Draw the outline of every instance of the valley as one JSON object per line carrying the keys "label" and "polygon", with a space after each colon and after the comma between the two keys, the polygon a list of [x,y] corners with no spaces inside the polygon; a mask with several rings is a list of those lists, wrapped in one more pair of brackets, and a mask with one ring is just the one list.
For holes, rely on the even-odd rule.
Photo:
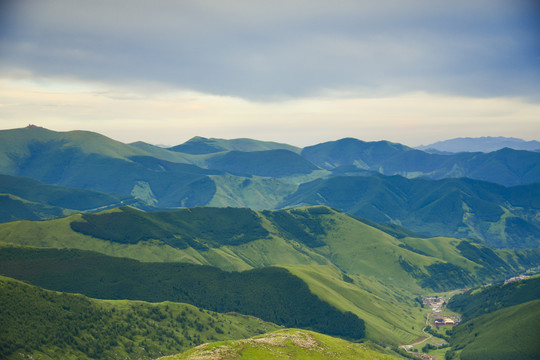
{"label": "valley", "polygon": [[365,142],[349,138],[302,148],[285,144],[247,139],[228,140],[198,137],[168,149],[140,142],[125,144],[91,132],[56,132],[40,128],[0,130],[0,240],[1,356],[6,359],[43,358],[121,359],[126,358],[154,359],[163,356],[180,359],[205,358],[331,358],[405,358],[423,353],[438,359],[475,359],[489,352],[485,345],[502,335],[493,328],[502,320],[522,338],[518,349],[501,346],[499,354],[520,353],[524,359],[538,351],[528,333],[536,331],[535,322],[526,318],[537,312],[536,276],[501,285],[505,280],[540,265],[540,153],[507,149],[486,153],[433,154],[390,142]]}

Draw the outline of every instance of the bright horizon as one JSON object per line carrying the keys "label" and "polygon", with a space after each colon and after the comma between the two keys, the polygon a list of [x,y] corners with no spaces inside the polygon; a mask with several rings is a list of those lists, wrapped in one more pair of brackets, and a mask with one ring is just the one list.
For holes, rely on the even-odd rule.
{"label": "bright horizon", "polygon": [[540,27],[539,4],[533,1],[459,1],[437,4],[430,1],[418,0],[406,3],[391,0],[381,3],[351,1],[275,2],[155,1],[133,1],[127,9],[122,1],[76,3],[65,0],[5,1],[0,7],[0,27],[4,35],[0,40],[0,129],[18,128],[33,124],[57,131],[84,130],[93,131],[126,143],[143,141],[154,144],[177,145],[195,136],[230,139],[243,138],[280,142],[302,147],[347,137],[368,141],[386,140],[414,147],[458,137],[504,136],[540,141]]}

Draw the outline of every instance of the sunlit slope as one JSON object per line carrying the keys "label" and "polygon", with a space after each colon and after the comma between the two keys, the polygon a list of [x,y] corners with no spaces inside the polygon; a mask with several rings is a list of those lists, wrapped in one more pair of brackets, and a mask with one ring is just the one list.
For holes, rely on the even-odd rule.
{"label": "sunlit slope", "polygon": [[279,206],[322,205],[334,207],[355,215],[378,222],[389,222],[400,224],[408,229],[433,236],[443,236],[476,238],[496,247],[520,248],[539,247],[540,223],[536,215],[540,207],[540,183],[509,187],[481,181],[462,178],[458,179],[445,179],[436,181],[425,179],[409,179],[399,176],[370,175],[372,176],[337,176],[301,184],[296,192],[285,199]]}
{"label": "sunlit slope", "polygon": [[264,177],[245,177],[229,175],[209,175],[215,184],[216,190],[212,198],[206,206],[221,207],[229,206],[234,207],[247,207],[255,210],[276,208],[283,198],[291,194],[296,190],[298,186],[289,182],[279,179]]}
{"label": "sunlit slope", "polygon": [[311,249],[272,233],[266,228],[272,225],[257,213],[248,209],[195,208],[181,211],[147,213],[131,208],[122,208],[95,214],[78,214],[65,218],[40,222],[20,221],[4,224],[0,228],[0,235],[3,241],[30,246],[69,248],[97,251],[108,255],[126,257],[143,261],[184,262],[216,266],[226,270],[242,270],[284,263],[303,264],[330,264],[329,260]]}
{"label": "sunlit slope", "polygon": [[323,360],[328,359],[361,360],[365,359],[376,360],[385,360],[398,359],[398,357],[378,352],[363,344],[352,343],[344,340],[309,331],[292,329],[286,329],[248,339],[205,344],[181,354],[165,357],[164,360],[184,360],[207,359],[221,360],[228,359],[281,359],[285,360],[294,359],[300,360],[307,359]]}
{"label": "sunlit slope", "polygon": [[[540,351],[538,340],[540,329],[538,322],[540,314],[540,276],[536,275],[522,280],[476,289],[453,297],[448,304],[449,308],[461,314],[464,322],[457,326],[452,333],[451,341],[452,349],[451,354],[459,354],[461,359],[505,359],[509,358],[524,359],[536,359]],[[500,339],[509,339],[501,342]]]}
{"label": "sunlit slope", "polygon": [[[255,288],[274,289],[287,304],[286,308],[294,309],[294,294],[303,288],[299,284],[287,285],[290,279],[277,270],[266,270],[266,278],[254,273],[250,278],[233,274],[234,279],[227,273],[222,273],[218,269],[178,263],[139,263],[129,259],[111,258],[97,254],[71,250],[6,247],[0,249],[0,273],[55,290],[82,293],[92,297],[116,299],[124,298],[157,301],[169,300],[189,303],[217,311],[235,311],[254,315],[279,323],[270,313],[261,313],[261,304],[269,302],[275,295],[263,295],[264,299],[258,297]],[[409,342],[419,336],[423,318],[418,302],[414,301],[416,295],[406,289],[384,285],[381,281],[358,275],[346,275],[334,266],[326,265],[295,265],[284,267],[304,281],[316,296],[342,312],[351,312],[365,321],[367,338],[387,343]],[[308,295],[301,293],[305,309],[315,309]],[[295,310],[297,321],[293,326],[301,326],[303,314]],[[266,310],[280,314],[280,301],[273,311],[269,305],[263,306]],[[286,319],[289,315],[281,314],[279,319]]]}
{"label": "sunlit slope", "polygon": [[[433,240],[409,238],[399,239],[348,215],[325,207],[316,207],[257,212],[249,209],[227,208],[196,208],[148,213],[127,207],[94,214],[74,215],[66,218],[40,222],[15,222],[0,225],[0,237],[5,242],[33,246],[74,248],[98,251],[109,255],[128,257],[144,261],[173,261],[212,265],[228,270],[239,270],[272,265],[293,265],[332,264],[348,274],[358,274],[383,281],[387,284],[419,291],[422,287],[438,290],[474,285],[512,273],[538,261],[537,253],[505,252],[504,259],[485,246],[455,239],[437,238]],[[484,259],[485,252],[489,252],[489,257]],[[431,251],[432,246],[440,249]]]}
{"label": "sunlit slope", "polygon": [[365,320],[367,338],[393,343],[408,343],[420,335],[424,317],[416,297],[429,292],[473,286],[504,277],[539,263],[540,259],[538,252],[526,251],[493,250],[481,244],[450,238],[429,238],[401,237],[412,234],[396,227],[379,229],[344,213],[325,207],[314,207],[258,212],[247,209],[223,208],[195,208],[173,211],[148,213],[125,207],[95,214],[75,215],[66,218],[39,222],[16,222],[0,225],[0,237],[6,242],[34,246],[83,249],[150,262],[178,262],[216,266],[225,270],[244,270],[275,265],[283,266],[307,283],[310,290],[321,299],[342,311],[349,311]]}
{"label": "sunlit slope", "polygon": [[197,308],[191,305],[168,302],[151,304],[139,301],[120,300],[116,301],[97,300],[78,295],[49,291],[8,278],[0,276],[0,357],[4,359],[24,359],[28,358],[51,359],[67,358],[88,359],[93,358],[122,359],[127,358],[150,359],[183,351],[204,342],[243,338],[278,329],[276,325],[251,317],[217,313]]}
{"label": "sunlit slope", "polygon": [[420,308],[420,303],[415,300],[416,295],[407,289],[389,286],[384,284],[380,281],[361,275],[345,275],[335,267],[327,266],[319,266],[291,265],[285,267],[292,273],[306,282],[312,292],[325,301],[343,311],[350,311],[365,321],[366,327],[366,337],[380,342],[393,344],[402,343],[409,343],[423,334],[421,332],[425,322],[425,312]]}
{"label": "sunlit slope", "polygon": [[508,307],[517,305],[534,300],[540,300],[540,275],[536,275],[522,280],[480,288],[453,297],[447,306],[452,310],[462,314],[462,319],[467,320]]}
{"label": "sunlit slope", "polygon": [[540,326],[538,322],[540,318],[540,299],[501,309],[488,314],[477,317],[461,324],[454,329],[451,340],[452,350],[447,358],[466,360],[482,359],[503,360],[509,359],[532,360],[538,359],[540,352],[540,341],[539,343]]}

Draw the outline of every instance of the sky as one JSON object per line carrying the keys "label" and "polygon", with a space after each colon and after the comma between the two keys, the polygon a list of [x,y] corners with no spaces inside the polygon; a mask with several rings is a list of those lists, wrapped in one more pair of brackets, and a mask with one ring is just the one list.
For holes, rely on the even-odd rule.
{"label": "sky", "polygon": [[249,0],[131,0],[0,0],[0,129],[18,128],[33,124],[58,131],[81,130],[94,131],[124,142],[143,141],[155,144],[177,145],[194,136],[269,140],[304,146],[351,136],[365,141],[386,140],[416,146],[457,137],[506,136],[540,141],[540,1],[534,0],[364,0]]}

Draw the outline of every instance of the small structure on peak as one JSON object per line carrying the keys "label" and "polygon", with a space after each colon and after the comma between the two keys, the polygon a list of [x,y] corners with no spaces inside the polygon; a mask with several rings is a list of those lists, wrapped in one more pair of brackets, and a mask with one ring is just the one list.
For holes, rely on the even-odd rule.
{"label": "small structure on peak", "polygon": [[30,124],[25,128],[28,129],[42,129],[43,127],[32,124]]}

